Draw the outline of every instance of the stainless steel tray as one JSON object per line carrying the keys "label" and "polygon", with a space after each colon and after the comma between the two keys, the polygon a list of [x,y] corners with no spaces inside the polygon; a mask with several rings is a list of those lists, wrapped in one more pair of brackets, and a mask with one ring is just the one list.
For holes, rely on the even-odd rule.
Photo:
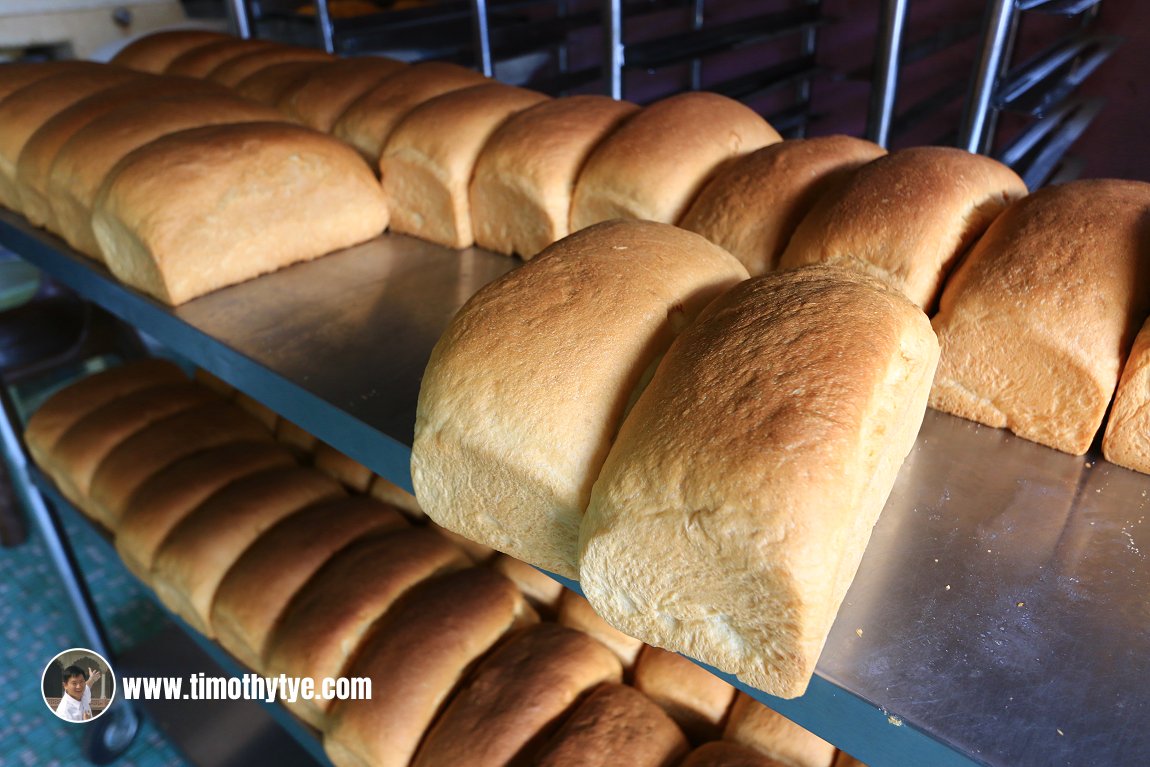
{"label": "stainless steel tray", "polygon": [[[1110,465],[1092,455],[1083,458],[1064,455],[995,430],[931,411],[901,473],[838,617],[807,695],[793,701],[755,696],[873,766],[1142,764],[1150,757],[1150,623],[1150,522],[1146,522],[1150,478]],[[456,309],[479,287],[514,267],[513,260],[475,249],[458,252],[394,235],[203,297],[173,311],[117,284],[104,270],[8,212],[0,212],[0,243],[101,305],[399,484],[410,488],[408,465],[418,383],[431,349]]]}

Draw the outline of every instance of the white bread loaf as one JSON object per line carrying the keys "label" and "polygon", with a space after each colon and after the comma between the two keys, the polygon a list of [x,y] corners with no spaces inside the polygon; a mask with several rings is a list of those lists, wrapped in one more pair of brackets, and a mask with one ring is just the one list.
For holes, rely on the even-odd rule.
{"label": "white bread loaf", "polygon": [[815,263],[834,263],[874,275],[901,291],[925,311],[933,310],[948,272],[1009,203],[1027,193],[1025,184],[1010,168],[991,158],[948,147],[918,147],[896,151],[859,168],[821,197],[797,228],[779,262],[779,268],[788,269]]}
{"label": "white bread loaf", "polygon": [[267,67],[282,63],[303,61],[336,62],[336,58],[324,51],[300,46],[274,46],[245,53],[222,62],[208,73],[205,78],[232,89],[249,76]]}
{"label": "white bread loaf", "polygon": [[206,403],[156,421],[121,442],[102,460],[91,480],[89,496],[94,516],[112,521],[120,518],[136,490],[154,474],[181,459],[200,451],[234,442],[273,441],[270,433],[254,419],[228,401]]}
{"label": "white bread loaf", "polygon": [[180,521],[172,530],[155,554],[151,575],[151,586],[163,603],[203,636],[214,638],[210,620],[211,607],[217,588],[229,569],[250,545],[266,530],[281,520],[313,504],[346,496],[341,487],[327,476],[309,468],[292,466],[271,469],[239,479],[211,497]]}
{"label": "white bread loaf", "polygon": [[[90,121],[71,135],[55,154],[46,182],[46,196],[49,200],[56,232],[78,251],[101,261],[101,252],[92,227],[92,214],[100,187],[117,163],[132,151],[168,134],[200,126],[233,123],[256,122],[283,119],[273,108],[245,100],[229,93],[193,92],[122,105],[113,112]],[[167,198],[183,195],[184,189],[166,186]]]}
{"label": "white bread loaf", "polygon": [[597,95],[579,95],[544,102],[513,116],[497,129],[484,146],[478,158],[470,188],[471,217],[477,246],[509,255],[518,254],[527,260],[554,242],[568,235],[572,193],[579,173],[589,155],[604,138],[639,109],[637,105]]}
{"label": "white bread loaf", "polygon": [[[94,514],[87,501],[93,476],[103,459],[123,441],[156,421],[198,406],[218,401],[218,395],[205,388],[186,380],[177,383],[163,384],[126,394],[94,410],[75,423],[58,441],[46,457],[43,467],[53,478],[65,496],[74,504],[90,514]],[[96,520],[108,527],[111,521],[97,516]]]}
{"label": "white bread loaf", "polygon": [[405,518],[396,511],[369,498],[352,496],[315,504],[291,514],[260,535],[227,570],[216,590],[211,606],[210,625],[219,644],[250,669],[260,671],[267,641],[289,601],[320,567],[342,549],[364,535],[381,531],[402,529],[408,526]]}
{"label": "white bread loaf", "polygon": [[237,39],[228,35],[210,30],[188,29],[180,29],[151,33],[134,41],[122,49],[111,59],[111,63],[135,70],[152,73],[163,73],[177,57],[193,49],[212,43]]}
{"label": "white bread loaf", "polygon": [[396,125],[414,108],[425,101],[448,92],[491,81],[479,73],[457,65],[444,62],[421,62],[409,66],[388,77],[362,95],[343,112],[331,128],[332,135],[354,146],[373,167],[377,167],[383,148]]}
{"label": "white bread loaf", "polygon": [[1150,385],[1150,320],[1141,329],[1126,360],[1113,402],[1102,443],[1103,456],[1109,461],[1143,473],[1150,473]]}
{"label": "white bread loaf", "polygon": [[633,685],[664,709],[694,744],[719,738],[727,712],[735,697],[735,688],[717,676],[680,655],[648,645],[643,648],[635,667]]}
{"label": "white bread loaf", "polygon": [[19,157],[27,141],[47,120],[80,100],[106,89],[143,77],[141,73],[113,66],[90,63],[88,67],[57,74],[31,83],[11,93],[0,102],[0,205],[18,211],[20,197],[17,185],[16,170]]}
{"label": "white bread loaf", "polygon": [[681,227],[700,234],[735,255],[753,277],[773,271],[797,226],[822,194],[848,172],[887,153],[883,148],[871,142],[847,136],[828,136],[818,138],[781,141],[737,158],[724,166],[702,190],[680,222]]}
{"label": "white bread loaf", "polygon": [[164,383],[173,383],[187,380],[186,375],[173,363],[164,359],[147,359],[128,363],[90,375],[55,392],[29,417],[24,433],[24,441],[36,463],[42,466],[47,463],[47,456],[63,434],[86,415],[111,401],[135,391]]}
{"label": "white bread loaf", "polygon": [[238,442],[204,450],[177,461],[155,473],[140,485],[127,502],[115,526],[115,546],[123,562],[135,576],[145,582],[150,582],[155,554],[175,526],[213,495],[239,479],[269,469],[295,466],[291,454],[273,442]]}
{"label": "white bread loaf", "polygon": [[545,619],[554,619],[557,615],[562,594],[566,591],[560,582],[542,572],[536,568],[517,559],[504,554],[499,554],[490,562],[490,567],[515,583],[536,612]]}
{"label": "white bread loaf", "polygon": [[551,623],[540,623],[520,630],[481,662],[429,731],[411,767],[469,764],[473,767],[532,763],[536,754],[587,692],[604,682],[620,682],[623,671],[613,653],[583,633]]}
{"label": "white bread loaf", "polygon": [[727,725],[723,734],[723,740],[738,743],[771,757],[784,767],[831,767],[837,753],[834,746],[744,693],[740,692],[731,708]]}
{"label": "white bread loaf", "polygon": [[1009,429],[1019,436],[1071,454],[1084,454],[1097,433],[1118,381],[1124,359],[1150,306],[1150,281],[1145,280],[1149,263],[1147,219],[1150,214],[1150,184],[1135,181],[1089,180],[1046,188],[1015,203],[996,221],[955,272],[945,290],[933,323],[943,351],[930,400],[931,407],[994,427]]}
{"label": "white bread loaf", "polygon": [[427,514],[439,524],[526,562],[567,577],[576,577],[578,528],[593,484],[631,398],[650,367],[675,336],[714,296],[746,277],[746,271],[732,256],[698,236],[662,223],[611,222],[567,237],[524,266],[483,288],[464,306],[435,346],[421,385],[412,454],[412,475],[417,498]]}
{"label": "white bread loaf", "polygon": [[204,78],[222,64],[232,59],[258,50],[279,47],[271,41],[229,38],[194,47],[175,57],[164,70],[165,74]]}
{"label": "white bread loaf", "polygon": [[350,677],[369,677],[372,681],[372,701],[335,701],[329,709],[324,734],[324,749],[336,767],[389,767],[409,764],[429,727],[476,662],[511,631],[538,620],[511,582],[485,569],[471,568],[424,581],[399,600],[383,617],[346,672]]}
{"label": "white bread loaf", "polygon": [[[415,528],[366,537],[343,549],[323,566],[294,596],[285,610],[267,643],[263,667],[268,675],[284,675],[317,679],[342,676],[371,628],[403,594],[426,579],[469,567],[471,563],[460,550],[433,532]],[[322,727],[330,700],[300,700],[286,706],[311,726]]]}
{"label": "white bread loaf", "polygon": [[30,223],[54,231],[58,230],[51,207],[49,185],[52,165],[59,151],[74,134],[90,123],[135,102],[142,102],[173,95],[190,93],[228,95],[222,86],[198,79],[154,76],[143,77],[106,89],[79,101],[47,120],[27,141],[18,158],[16,169],[16,179],[22,212]]}
{"label": "white bread loaf", "polygon": [[750,748],[726,741],[712,741],[697,748],[681,763],[680,767],[786,767],[775,760]]}
{"label": "white bread loaf", "polygon": [[614,218],[631,218],[676,224],[708,180],[728,160],[782,140],[778,133],[749,107],[719,94],[704,92],[688,92],[672,96],[645,107],[599,145],[586,162],[574,190],[570,226],[571,232]]}
{"label": "white bread loaf", "polygon": [[676,339],[625,421],[596,482],[580,533],[580,583],[595,610],[617,628],[650,644],[683,653],[721,669],[770,694],[791,698],[802,694],[899,469],[918,434],[939,349],[926,316],[909,301],[874,278],[837,267],[818,266],[752,278],[719,297]]}
{"label": "white bread loaf", "polygon": [[398,60],[380,56],[362,56],[349,59],[340,60],[314,72],[281,95],[276,105],[289,119],[320,131],[330,132],[337,119],[362,95],[388,77],[404,69],[407,65]]}
{"label": "white bread loaf", "polygon": [[592,691],[545,747],[534,763],[540,767],[598,767],[602,765],[626,765],[630,767],[670,767],[679,763],[689,749],[686,738],[673,721],[652,701],[634,688],[619,684],[604,683]]}
{"label": "white bread loaf", "polygon": [[301,85],[308,77],[319,69],[334,66],[335,62],[320,60],[292,61],[270,65],[250,74],[234,86],[234,90],[237,95],[274,107],[288,91]]}
{"label": "white bread loaf", "polygon": [[394,129],[388,139],[380,159],[382,185],[392,213],[391,229],[452,248],[465,248],[474,244],[469,195],[469,188],[478,155],[491,134],[512,115],[548,99],[544,94],[512,86],[492,83],[445,93],[413,108]]}
{"label": "white bread loaf", "polygon": [[564,589],[560,598],[558,620],[560,624],[583,632],[594,638],[614,653],[622,665],[625,672],[630,674],[644,645],[641,641],[627,635],[611,626],[596,613],[586,599],[575,592]]}
{"label": "white bread loaf", "polygon": [[373,174],[351,148],[321,133],[285,124],[249,123],[194,129],[166,136],[126,156],[109,175],[95,201],[93,226],[109,269],[122,281],[169,304],[179,304],[203,294],[305,260],[312,259],[375,237],[387,227],[388,214],[384,198]]}

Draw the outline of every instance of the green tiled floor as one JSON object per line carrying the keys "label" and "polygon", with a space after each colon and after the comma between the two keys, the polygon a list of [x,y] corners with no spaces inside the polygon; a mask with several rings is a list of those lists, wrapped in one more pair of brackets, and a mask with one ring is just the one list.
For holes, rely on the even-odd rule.
{"label": "green tiled floor", "polygon": [[[40,679],[44,666],[58,651],[85,644],[58,576],[39,537],[33,531],[26,543],[14,548],[0,548],[0,765],[7,767],[66,765],[73,767],[85,764],[80,747],[83,725],[72,725],[58,720],[46,707],[40,692]],[[165,623],[163,615],[124,568],[109,545],[75,523],[67,523],[68,531],[109,635],[113,654],[151,637]],[[184,761],[147,720],[130,749],[114,764],[126,767],[153,767],[185,765]]]}

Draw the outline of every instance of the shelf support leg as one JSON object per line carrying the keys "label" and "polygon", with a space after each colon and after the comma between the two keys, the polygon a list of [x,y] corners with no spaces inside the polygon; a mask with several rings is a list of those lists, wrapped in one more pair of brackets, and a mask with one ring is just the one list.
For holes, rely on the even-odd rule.
{"label": "shelf support leg", "polygon": [[866,131],[866,137],[884,148],[888,146],[898,84],[899,64],[908,0],[883,0],[879,45],[875,58]]}

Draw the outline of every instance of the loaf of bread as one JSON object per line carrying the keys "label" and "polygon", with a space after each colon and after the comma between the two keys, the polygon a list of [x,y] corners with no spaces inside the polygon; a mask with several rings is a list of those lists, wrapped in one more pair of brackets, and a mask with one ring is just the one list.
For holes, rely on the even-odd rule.
{"label": "loaf of bread", "polygon": [[826,193],[800,223],[778,264],[785,269],[816,263],[833,263],[857,269],[883,280],[929,312],[936,305],[943,282],[952,267],[1010,202],[1026,194],[1025,184],[1010,168],[991,158],[948,147],[918,147],[901,150],[864,165]]}
{"label": "loaf of bread", "polygon": [[770,694],[791,698],[802,694],[902,462],[918,435],[939,347],[925,315],[907,299],[874,278],[838,267],[818,266],[752,278],[717,298],[675,341],[622,426],[593,490],[581,530],[580,583],[595,610],[615,627],[650,644],[683,653],[725,671]]}
{"label": "loaf of bread", "polygon": [[383,617],[346,672],[351,677],[369,677],[372,681],[372,700],[334,701],[327,714],[323,746],[335,767],[388,767],[409,764],[425,734],[474,663],[513,630],[538,620],[511,582],[486,569],[471,568],[424,581],[399,600]]}
{"label": "loaf of bread", "polygon": [[1126,360],[1113,402],[1102,443],[1103,456],[1109,461],[1143,473],[1150,473],[1150,321],[1147,321],[1138,334]]}
{"label": "loaf of bread", "polygon": [[959,267],[946,287],[933,323],[943,351],[929,403],[934,408],[995,427],[1005,427],[1021,437],[1073,454],[1084,454],[1099,429],[1133,339],[1150,308],[1150,281],[1144,279],[1150,264],[1146,243],[1150,237],[1150,183],[1114,180],[1088,180],[1046,188],[1013,204],[992,226]]}
{"label": "loaf of bread", "polygon": [[704,744],[692,751],[679,767],[786,767],[775,760],[752,749],[733,743],[722,741],[715,741]]}
{"label": "loaf of bread", "polygon": [[797,226],[822,194],[851,171],[887,153],[883,148],[871,142],[847,136],[828,136],[779,142],[732,160],[717,173],[696,198],[678,225],[698,233],[734,254],[754,276],[773,271]]}
{"label": "loaf of bread", "polygon": [[276,105],[289,119],[321,131],[329,132],[336,121],[352,103],[386,78],[406,68],[404,62],[381,56],[362,56],[338,61],[315,72],[282,95]]}
{"label": "loaf of bread", "polygon": [[474,244],[469,195],[469,187],[479,152],[492,133],[512,115],[548,99],[544,94],[507,85],[492,83],[446,93],[417,106],[395,127],[388,139],[380,159],[382,185],[392,213],[391,226],[393,230],[452,248],[465,248]]}
{"label": "loaf of bread", "polygon": [[273,442],[259,441],[255,442],[238,442],[204,450],[177,461],[153,474],[132,494],[115,525],[115,546],[124,564],[139,579],[149,583],[156,552],[176,525],[213,495],[241,478],[274,468],[287,468],[295,465],[291,454]]}
{"label": "loaf of bread", "polygon": [[[56,230],[75,250],[99,260],[101,251],[92,228],[92,214],[96,198],[102,184],[118,161],[136,149],[168,134],[204,125],[269,121],[283,119],[273,108],[242,99],[232,94],[190,93],[125,104],[111,113],[91,121],[75,132],[57,151],[47,179],[47,193]],[[182,200],[186,190],[178,186],[165,185],[166,200]]]}
{"label": "loaf of bread", "polygon": [[249,76],[267,67],[288,62],[308,61],[329,62],[333,63],[337,60],[325,51],[299,46],[274,46],[248,52],[222,62],[206,75],[206,79],[216,82],[232,89]]}
{"label": "loaf of bread", "polygon": [[140,73],[118,67],[91,63],[89,67],[57,74],[34,82],[12,92],[0,102],[0,205],[19,211],[19,197],[16,176],[16,167],[21,153],[27,141],[50,118],[79,101],[101,91],[141,77]]}
{"label": "loaf of bread", "polygon": [[274,468],[235,481],[203,503],[176,525],[156,552],[153,563],[151,586],[164,604],[193,628],[205,636],[215,638],[210,622],[211,605],[220,582],[229,569],[250,545],[267,529],[286,517],[312,504],[345,496],[343,489],[332,479],[310,468],[294,466],[285,468]]}
{"label": "loaf of bread", "polygon": [[591,151],[611,132],[639,109],[636,105],[596,95],[581,95],[547,101],[515,115],[496,130],[483,148],[476,163],[470,189],[471,214],[476,243],[481,247],[509,255],[518,254],[527,259],[568,234],[572,193],[578,175]]}
{"label": "loaf of bread", "polygon": [[163,73],[177,57],[193,49],[212,43],[224,41],[236,41],[234,37],[215,31],[199,29],[178,29],[152,33],[138,39],[124,47],[111,59],[111,63],[124,67],[150,73]]}
{"label": "loaf of bread", "polygon": [[249,75],[235,85],[233,89],[237,95],[274,107],[282,97],[290,90],[301,85],[316,70],[335,65],[335,62],[324,60],[308,60],[304,61],[291,61],[267,66]]}
{"label": "loaf of bread", "polygon": [[231,398],[233,402],[264,426],[270,432],[274,434],[280,419],[276,412],[245,392],[236,391]]}
{"label": "loaf of bread", "polygon": [[490,563],[491,569],[501,574],[513,582],[520,590],[536,612],[546,619],[553,619],[557,616],[561,597],[565,590],[561,583],[532,566],[506,554],[499,554]]}
{"label": "loaf of bread", "polygon": [[740,692],[732,706],[723,736],[724,740],[744,745],[770,757],[785,767],[831,767],[836,755],[836,750],[834,746],[744,693]]}
{"label": "loaf of bread", "polygon": [[541,623],[520,630],[480,663],[429,731],[411,766],[420,767],[467,764],[476,767],[516,764],[532,764],[537,753],[587,692],[604,682],[619,682],[623,673],[616,657],[607,649],[583,633],[551,623]]}
{"label": "loaf of bread", "polygon": [[834,763],[834,767],[867,767],[862,762],[849,754],[841,751],[838,754]]}
{"label": "loaf of bread", "polygon": [[16,179],[22,212],[31,224],[58,231],[49,199],[49,184],[52,165],[59,151],[74,134],[93,121],[135,102],[143,102],[176,94],[209,94],[226,95],[227,91],[222,86],[199,79],[155,76],[137,78],[123,84],[106,89],[79,101],[50,118],[29,138],[19,156],[16,169]]}
{"label": "loaf of bread", "polygon": [[564,239],[524,266],[481,289],[458,313],[433,350],[419,393],[412,457],[412,475],[417,498],[428,515],[443,526],[553,573],[576,578],[578,528],[594,481],[628,405],[649,369],[675,336],[715,296],[746,277],[746,271],[732,256],[696,235],[661,223],[610,222]]}
{"label": "loaf of bread", "polygon": [[179,304],[203,294],[299,262],[374,238],[387,227],[388,212],[380,187],[369,169],[350,147],[321,133],[285,124],[249,123],[193,129],[166,136],[126,156],[108,176],[95,201],[93,227],[109,269],[123,282],[169,304]]}
{"label": "loaf of bread", "polygon": [[319,444],[318,438],[288,419],[280,418],[276,425],[275,434],[277,440],[293,451],[305,462],[310,462],[312,455]]}
{"label": "loaf of bread", "polygon": [[276,43],[266,40],[256,40],[230,38],[194,47],[175,57],[164,70],[165,74],[204,78],[222,64],[234,58],[251,52],[278,47]]}
{"label": "loaf of bread", "polygon": [[[163,384],[127,394],[95,409],[75,423],[59,440],[46,457],[43,467],[53,478],[66,498],[83,510],[94,513],[87,502],[93,475],[104,458],[123,441],[152,423],[183,411],[218,400],[218,396],[206,388],[186,380],[180,382]],[[107,526],[110,521],[96,516],[97,520]]]}
{"label": "loaf of bread", "polygon": [[720,737],[727,712],[735,696],[736,689],[712,673],[680,655],[647,645],[643,648],[635,667],[633,685],[664,709],[693,743],[700,743]]}
{"label": "loaf of bread", "polygon": [[238,392],[233,386],[209,371],[203,368],[196,368],[193,374],[193,380],[200,385],[212,390],[225,399],[233,400],[237,398]]}
{"label": "loaf of bread", "polygon": [[448,92],[490,81],[475,71],[447,62],[422,62],[411,65],[392,75],[365,93],[348,107],[332,126],[332,135],[354,146],[373,167],[377,167],[385,144],[397,124],[413,109],[421,103]]}
{"label": "loaf of bread", "polygon": [[181,459],[203,450],[234,442],[272,441],[272,437],[264,427],[230,402],[219,401],[192,408],[152,423],[117,445],[100,464],[92,478],[89,496],[94,515],[101,519],[119,520],[134,492],[154,474]]}
{"label": "loaf of bread", "polygon": [[[400,596],[422,581],[435,576],[469,567],[471,563],[459,549],[431,531],[415,528],[364,538],[344,549],[323,566],[293,597],[268,641],[263,666],[267,675],[281,675],[318,679],[342,676],[358,647],[373,625]],[[300,700],[287,706],[290,710],[312,726],[322,727],[329,700]]]}
{"label": "loaf of bread", "polygon": [[328,444],[320,442],[314,447],[314,464],[317,469],[326,473],[354,492],[359,493],[366,493],[371,482],[373,475],[370,469]]}
{"label": "loaf of bread", "polygon": [[173,383],[187,380],[186,375],[172,362],[162,359],[147,359],[128,363],[90,375],[54,393],[29,417],[24,434],[24,441],[35,462],[42,466],[47,464],[49,455],[62,435],[89,413],[116,399],[136,391],[165,383]]}
{"label": "loaf of bread", "polygon": [[320,567],[340,550],[369,533],[407,528],[408,523],[398,512],[369,498],[352,496],[315,504],[290,515],[264,532],[227,570],[216,589],[210,612],[210,626],[219,643],[249,669],[260,671],[268,638],[289,601]]}
{"label": "loaf of bread", "polygon": [[392,505],[401,511],[414,521],[424,520],[427,518],[414,495],[381,476],[374,476],[371,481],[368,492],[373,497],[382,502]]}
{"label": "loaf of bread", "polygon": [[608,219],[633,218],[676,224],[711,176],[728,160],[782,140],[778,133],[762,118],[745,105],[716,93],[688,92],[672,96],[645,107],[597,147],[586,162],[574,189],[570,226],[573,232]]}
{"label": "loaf of bread", "polygon": [[533,763],[539,767],[598,767],[602,765],[626,765],[630,767],[670,767],[678,764],[690,748],[683,734],[672,720],[651,700],[633,688],[621,684],[605,683],[594,689],[578,707]]}
{"label": "loaf of bread", "polygon": [[71,72],[79,72],[101,66],[85,60],[54,60],[52,61],[25,61],[0,63],[0,102],[12,93],[34,83],[56,75]]}
{"label": "loaf of bread", "polygon": [[463,551],[474,564],[485,564],[491,561],[498,553],[493,549],[483,544],[474,541],[439,525],[432,521],[427,521],[427,528],[444,537]]}
{"label": "loaf of bread", "polygon": [[630,673],[644,645],[641,641],[625,634],[609,624],[595,612],[587,600],[575,592],[564,589],[560,598],[558,622],[562,625],[582,631],[601,643],[615,654],[622,665],[625,672]]}

